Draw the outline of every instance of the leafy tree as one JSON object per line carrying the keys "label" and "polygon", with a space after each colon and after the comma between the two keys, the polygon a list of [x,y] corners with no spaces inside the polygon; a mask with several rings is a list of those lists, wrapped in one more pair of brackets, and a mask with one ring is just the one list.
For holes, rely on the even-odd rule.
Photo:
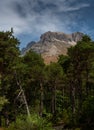
{"label": "leafy tree", "polygon": [[[27,96],[29,100],[30,100],[29,96],[30,98],[29,94],[33,96],[32,97],[36,100],[33,102],[33,106],[35,101],[39,101],[39,110],[40,116],[42,116],[44,105],[43,106],[44,94],[44,89],[45,75],[44,68],[45,66],[43,60],[40,55],[39,55],[32,51],[29,51],[23,58],[23,64],[24,62],[27,66],[27,70],[26,75],[28,75],[24,78],[26,78],[27,85],[28,85],[26,89],[26,93],[28,93]],[[30,93],[27,92],[30,91]],[[32,102],[31,103],[32,105]],[[37,105],[38,107],[38,104]]]}
{"label": "leafy tree", "polygon": [[[15,66],[17,60],[20,53],[19,52],[19,47],[18,49],[19,43],[19,41],[14,37],[12,32],[6,31],[8,32],[0,32],[0,89],[1,89],[0,93],[1,97],[5,97],[7,98],[9,103],[7,103],[9,104],[5,106],[2,113],[3,113],[4,117],[6,117],[6,121],[7,119],[8,121],[7,117],[8,118],[6,114],[7,112],[8,114],[8,109],[6,108],[10,108],[12,101],[11,103],[12,99],[12,96],[13,94],[11,90],[14,87],[12,83],[14,75],[13,71],[13,67]],[[10,90],[11,91],[11,95],[10,92]]]}
{"label": "leafy tree", "polygon": [[51,96],[52,94],[51,99],[51,110],[53,114],[55,113],[56,109],[56,91],[60,89],[60,85],[62,80],[63,75],[63,71],[61,66],[57,63],[52,63],[46,67],[47,74],[48,78],[48,82],[51,92]]}
{"label": "leafy tree", "polygon": [[71,67],[73,68],[72,72],[74,73],[74,80],[75,84],[74,82],[77,92],[79,93],[77,94],[80,101],[79,107],[81,108],[82,93],[83,85],[84,83],[85,85],[86,93],[88,96],[89,88],[89,79],[90,73],[92,70],[92,64],[94,61],[94,44],[88,36],[84,36],[82,40],[83,41],[78,42],[78,44],[76,46],[72,47],[68,50],[68,53],[71,58]]}
{"label": "leafy tree", "polygon": [[73,46],[68,49],[68,55],[66,56],[60,56],[59,61],[60,65],[62,66],[66,76],[66,81],[65,86],[68,90],[66,94],[67,94],[68,97],[70,97],[71,104],[70,105],[72,109],[73,116],[72,118],[74,123],[77,121],[74,121],[79,119],[79,116],[82,110],[82,106],[83,102],[87,97],[87,96],[91,95],[91,91],[93,90],[94,83],[93,82],[94,66],[93,68],[94,62],[94,43],[89,37],[85,35],[82,39],[82,40],[77,43],[77,45]]}
{"label": "leafy tree", "polygon": [[80,122],[82,125],[82,129],[91,130],[93,130],[94,128],[94,115],[93,117],[94,113],[94,102],[93,104],[94,100],[94,96],[89,96],[83,103],[82,109],[82,113],[80,117]]}

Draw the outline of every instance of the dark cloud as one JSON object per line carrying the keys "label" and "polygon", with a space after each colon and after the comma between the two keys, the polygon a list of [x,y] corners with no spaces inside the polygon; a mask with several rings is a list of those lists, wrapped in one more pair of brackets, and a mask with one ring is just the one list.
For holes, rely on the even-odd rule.
{"label": "dark cloud", "polygon": [[13,3],[12,7],[13,5],[13,10],[15,10],[20,16],[25,18],[27,15],[27,14],[23,8],[21,4],[14,2],[16,3]]}

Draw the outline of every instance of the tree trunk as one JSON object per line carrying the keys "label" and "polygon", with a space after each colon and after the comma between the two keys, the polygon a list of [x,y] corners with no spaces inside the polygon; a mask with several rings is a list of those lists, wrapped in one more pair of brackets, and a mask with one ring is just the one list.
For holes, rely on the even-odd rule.
{"label": "tree trunk", "polygon": [[9,125],[9,116],[7,110],[5,113],[5,126],[8,127]]}
{"label": "tree trunk", "polygon": [[71,82],[70,85],[70,95],[72,107],[72,113],[75,114],[75,109],[76,111],[75,104],[75,86],[73,82]]}
{"label": "tree trunk", "polygon": [[86,93],[87,97],[89,93],[89,88],[88,84],[89,80],[89,71],[87,67],[86,72]]}
{"label": "tree trunk", "polygon": [[82,80],[80,72],[77,80],[77,87],[78,99],[79,103],[78,101],[78,105],[79,115],[82,108],[82,99],[83,101],[82,96]]}
{"label": "tree trunk", "polygon": [[28,117],[30,117],[30,112],[28,104],[26,98],[24,91],[18,79],[17,80],[17,75],[15,70],[16,80],[18,87],[19,85],[20,91],[22,94],[23,101],[25,105]]}
{"label": "tree trunk", "polygon": [[1,115],[1,111],[0,114],[0,128],[2,126]]}
{"label": "tree trunk", "polygon": [[40,86],[40,110],[39,114],[42,118],[43,113],[43,109],[44,103],[43,105],[44,96],[43,89],[43,85],[41,81]]}
{"label": "tree trunk", "polygon": [[26,107],[28,117],[30,117],[30,112],[29,107],[27,102],[26,97],[23,90],[21,91],[23,91],[22,96],[23,94],[24,103]]}
{"label": "tree trunk", "polygon": [[51,108],[52,114],[54,114],[56,110],[56,87],[55,85],[52,89],[52,97],[51,104]]}

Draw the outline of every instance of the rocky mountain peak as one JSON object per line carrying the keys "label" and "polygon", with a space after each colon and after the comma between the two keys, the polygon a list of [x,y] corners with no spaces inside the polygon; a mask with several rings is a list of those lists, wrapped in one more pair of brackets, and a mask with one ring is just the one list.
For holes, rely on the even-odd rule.
{"label": "rocky mountain peak", "polygon": [[62,32],[53,32],[49,31],[41,35],[40,40],[37,42],[30,42],[24,50],[23,52],[24,54],[29,50],[31,49],[36,52],[41,54],[46,64],[49,64],[51,62],[56,62],[58,58],[58,56],[62,54],[65,55],[67,54],[67,49],[71,46],[77,45],[76,44],[77,42],[81,40],[84,34],[79,32],[77,32],[70,34],[66,34]]}
{"label": "rocky mountain peak", "polygon": [[45,42],[49,42],[57,40],[68,42],[73,42],[71,41],[78,42],[76,41],[81,40],[83,34],[79,32],[77,32],[70,34],[66,34],[62,32],[53,32],[49,31],[41,35],[40,40],[40,42],[44,43]]}

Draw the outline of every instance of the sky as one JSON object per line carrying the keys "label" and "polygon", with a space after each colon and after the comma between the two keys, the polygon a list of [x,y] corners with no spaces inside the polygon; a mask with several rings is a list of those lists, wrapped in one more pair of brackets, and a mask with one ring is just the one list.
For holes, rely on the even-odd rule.
{"label": "sky", "polygon": [[48,31],[58,32],[71,33],[76,32],[80,32],[84,33],[88,35],[94,40],[94,0],[0,0],[0,31],[6,31],[11,30],[11,26],[13,28],[15,37],[17,37],[20,41],[20,48],[22,48],[26,46],[30,41],[38,41],[41,35],[42,34]]}

